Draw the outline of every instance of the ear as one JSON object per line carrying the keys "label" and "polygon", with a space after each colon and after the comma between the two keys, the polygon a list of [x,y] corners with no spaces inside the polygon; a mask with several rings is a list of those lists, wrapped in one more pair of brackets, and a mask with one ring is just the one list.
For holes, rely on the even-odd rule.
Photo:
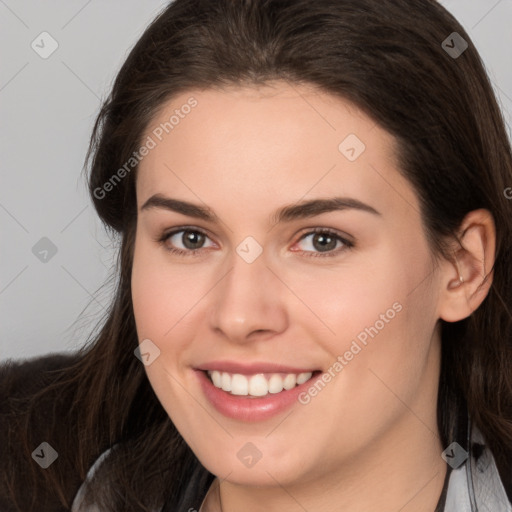
{"label": "ear", "polygon": [[470,316],[480,305],[488,294],[492,282],[495,257],[495,248],[496,236],[494,219],[489,211],[484,209],[479,209],[468,213],[461,224],[458,234],[458,246],[454,247],[451,260],[444,260],[441,266],[441,286],[438,307],[439,318],[449,322],[459,321]]}

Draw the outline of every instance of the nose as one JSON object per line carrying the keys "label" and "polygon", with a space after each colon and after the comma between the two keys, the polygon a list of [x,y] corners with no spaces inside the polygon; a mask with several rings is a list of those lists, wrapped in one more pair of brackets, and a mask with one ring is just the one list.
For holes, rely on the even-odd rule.
{"label": "nose", "polygon": [[283,285],[276,276],[274,272],[269,269],[263,254],[251,263],[247,262],[235,252],[230,260],[231,268],[212,291],[212,306],[210,320],[210,326],[217,334],[221,334],[228,340],[235,343],[245,343],[257,339],[270,338],[286,330],[288,323],[288,314],[285,301],[285,292]]}

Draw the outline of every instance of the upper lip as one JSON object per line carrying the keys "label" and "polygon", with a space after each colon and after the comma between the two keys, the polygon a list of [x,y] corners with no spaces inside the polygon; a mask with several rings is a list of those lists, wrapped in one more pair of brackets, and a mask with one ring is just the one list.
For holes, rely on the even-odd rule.
{"label": "upper lip", "polygon": [[238,374],[250,375],[260,373],[292,373],[297,374],[311,372],[315,371],[315,369],[301,367],[303,368],[289,366],[270,362],[260,362],[246,363],[231,361],[212,361],[200,365],[200,366],[195,369],[206,371],[217,371]]}

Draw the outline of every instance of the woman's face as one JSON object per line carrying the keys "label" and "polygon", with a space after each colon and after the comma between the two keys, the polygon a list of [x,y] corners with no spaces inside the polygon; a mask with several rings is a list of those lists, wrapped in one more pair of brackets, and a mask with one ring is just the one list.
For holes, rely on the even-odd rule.
{"label": "woman's face", "polygon": [[[313,88],[276,82],[273,87],[193,91],[174,97],[150,124],[143,140],[147,148],[137,173],[138,216],[132,280],[133,303],[139,341],[147,359],[146,373],[163,407],[204,466],[216,475],[239,484],[284,485],[332,475],[353,462],[383,460],[392,468],[389,452],[402,453],[409,449],[401,440],[430,439],[437,430],[435,413],[439,367],[439,278],[423,230],[416,193],[397,170],[392,137],[349,103]],[[206,371],[213,371],[214,386]]]}

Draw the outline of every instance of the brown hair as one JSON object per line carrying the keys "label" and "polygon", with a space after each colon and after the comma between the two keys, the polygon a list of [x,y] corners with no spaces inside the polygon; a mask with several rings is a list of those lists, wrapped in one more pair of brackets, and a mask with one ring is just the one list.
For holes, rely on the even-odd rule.
{"label": "brown hair", "polygon": [[[158,15],[132,49],[96,119],[87,157],[89,193],[99,216],[112,233],[121,237],[115,298],[99,330],[62,372],[55,372],[53,385],[30,397],[15,421],[23,427],[12,433],[12,441],[26,450],[12,453],[8,462],[10,475],[0,486],[34,490],[30,496],[16,495],[21,510],[39,510],[52,496],[67,507],[92,462],[108,447],[113,447],[106,482],[93,489],[94,498],[104,509],[129,511],[158,509],[167,500],[177,500],[196,460],[158,401],[139,360],[132,354],[138,343],[133,314],[130,283],[136,222],[136,167],[102,198],[97,192],[141,145],[142,137],[161,106],[176,94],[192,89],[263,84],[273,80],[310,84],[355,104],[396,138],[401,172],[410,181],[420,199],[422,217],[434,255],[450,258],[445,241],[454,238],[466,213],[482,207],[491,211],[497,226],[496,256],[493,285],[482,305],[466,320],[450,324],[442,322],[442,360],[437,417],[443,441],[447,440],[448,395],[463,402],[489,444],[501,472],[512,484],[512,273],[512,215],[503,191],[512,184],[512,153],[503,118],[481,59],[464,28],[435,0],[175,0]],[[68,463],[54,464],[43,473],[32,463],[32,474],[26,470],[31,451],[43,438],[33,435],[37,420],[50,444],[55,434],[53,420],[42,426],[34,411],[49,393],[57,393],[66,411],[66,435],[57,441]],[[442,42],[455,31],[470,45],[457,59],[444,50]],[[69,472],[78,475],[69,486]]]}

